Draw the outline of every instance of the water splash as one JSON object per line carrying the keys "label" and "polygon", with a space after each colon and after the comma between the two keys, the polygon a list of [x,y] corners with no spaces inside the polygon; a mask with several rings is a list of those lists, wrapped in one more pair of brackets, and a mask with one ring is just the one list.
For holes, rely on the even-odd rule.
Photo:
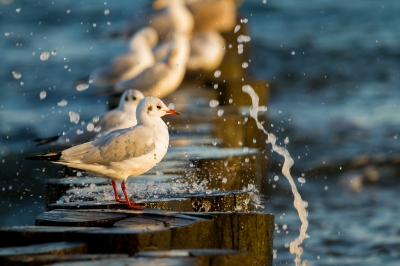
{"label": "water splash", "polygon": [[308,265],[308,260],[302,261],[301,256],[303,253],[303,248],[300,246],[305,238],[309,238],[306,232],[308,227],[307,212],[306,208],[308,203],[302,200],[301,196],[298,191],[292,177],[290,173],[290,169],[294,162],[287,149],[276,145],[276,136],[273,134],[266,131],[263,126],[258,120],[258,112],[263,112],[267,110],[267,107],[263,106],[259,106],[259,98],[257,94],[252,87],[248,85],[244,85],[241,90],[246,93],[251,97],[252,101],[252,105],[250,108],[250,115],[256,122],[258,129],[262,130],[268,137],[268,142],[271,143],[272,150],[276,152],[280,155],[284,157],[284,163],[282,169],[282,173],[287,179],[291,187],[294,198],[294,206],[298,212],[301,223],[300,232],[299,236],[290,243],[290,250],[289,248],[291,254],[296,254],[295,261],[296,265],[303,266]]}

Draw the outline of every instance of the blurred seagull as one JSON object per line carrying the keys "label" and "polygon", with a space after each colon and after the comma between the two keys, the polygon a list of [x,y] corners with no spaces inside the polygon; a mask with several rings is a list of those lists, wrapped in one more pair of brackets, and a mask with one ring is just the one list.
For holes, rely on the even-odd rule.
{"label": "blurred seagull", "polygon": [[221,32],[227,32],[232,30],[235,26],[237,22],[237,4],[241,4],[240,1],[228,0],[186,0],[186,4],[188,9],[192,14],[194,21],[194,25],[193,32],[198,32],[208,30],[215,30]]}
{"label": "blurred seagull", "polygon": [[158,34],[154,29],[150,27],[141,29],[131,38],[130,45],[130,53],[120,55],[115,58],[110,66],[97,68],[91,74],[94,83],[100,85],[108,85],[113,86],[118,82],[132,78],[136,76],[149,66],[153,65],[155,61],[153,56],[152,49],[158,42]]}
{"label": "blurred seagull", "polygon": [[136,77],[119,83],[113,88],[112,93],[117,94],[122,92],[129,88],[141,90],[145,96],[152,95],[162,98],[177,89],[184,77],[186,70],[186,64],[190,54],[189,39],[186,34],[176,32],[168,43],[169,47],[167,53],[169,54],[162,60],[157,62],[152,66],[146,69]]}
{"label": "blurred seagull", "polygon": [[194,25],[193,17],[185,5],[185,0],[158,0],[153,3],[153,9],[138,20],[133,21],[128,27],[112,35],[123,37],[124,39],[128,38],[140,28],[148,26],[153,28],[157,31],[159,38],[164,40],[169,39],[172,34],[177,31],[188,34],[192,32]]}
{"label": "blurred seagull", "polygon": [[[94,141],[85,143],[65,150],[61,152],[56,152],[25,158],[32,160],[44,160],[74,168],[83,170],[112,179],[112,183],[115,196],[115,201],[126,203],[128,209],[140,210],[145,208],[139,205],[134,201],[129,199],[126,189],[126,180],[130,177],[135,177],[149,170],[159,163],[166,153],[169,145],[169,136],[167,126],[161,117],[167,114],[181,115],[177,111],[169,108],[159,99],[155,97],[146,97],[139,102],[136,115],[137,121],[137,125],[133,127],[114,131],[105,136]],[[125,200],[121,200],[118,195],[115,180],[122,180],[121,188],[123,192]]]}
{"label": "blurred seagull", "polygon": [[114,130],[130,127],[136,125],[136,108],[138,104],[145,96],[138,90],[126,90],[120,99],[119,106],[112,110],[99,115],[93,118],[91,124],[93,126],[85,125],[78,125],[73,127],[62,135],[60,136],[55,136],[47,138],[34,139],[40,145],[49,144],[57,146],[71,146],[83,143],[95,139],[96,137],[103,136]]}
{"label": "blurred seagull", "polygon": [[187,67],[188,70],[199,70],[212,71],[216,69],[220,64],[225,54],[225,41],[223,37],[217,31],[213,30],[206,31],[200,32],[194,35],[190,42],[190,56],[188,60]]}

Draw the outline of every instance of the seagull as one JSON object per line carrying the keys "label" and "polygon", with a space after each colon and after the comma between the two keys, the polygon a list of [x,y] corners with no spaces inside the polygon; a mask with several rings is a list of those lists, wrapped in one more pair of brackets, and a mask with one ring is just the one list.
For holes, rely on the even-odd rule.
{"label": "seagull", "polygon": [[151,49],[158,43],[158,33],[152,27],[146,27],[141,29],[131,38],[129,46],[130,46],[130,53],[120,55],[115,58],[110,66],[97,68],[93,71],[91,75],[94,83],[100,85],[108,85],[113,86],[118,82],[132,78],[136,76],[148,67],[154,64],[155,60]]}
{"label": "seagull", "polygon": [[237,4],[241,5],[240,1],[226,0],[185,0],[187,8],[193,15],[194,25],[193,32],[199,32],[207,30],[216,30],[220,32],[228,32],[232,30],[235,26],[237,22]]}
{"label": "seagull", "polygon": [[[112,184],[116,202],[126,203],[128,209],[139,210],[145,209],[134,201],[129,199],[126,189],[126,180],[130,177],[135,177],[148,171],[161,161],[167,151],[169,143],[169,135],[167,126],[161,117],[168,114],[181,115],[178,111],[167,107],[161,100],[155,97],[146,97],[139,102],[136,115],[137,125],[130,128],[117,130],[113,131],[107,135],[96,140],[72,147],[63,151],[50,153],[26,158],[32,160],[44,160],[74,168],[84,170],[105,177],[112,179]],[[125,200],[121,200],[118,195],[116,185],[116,180],[122,180],[121,188],[124,194]]]}
{"label": "seagull", "polygon": [[159,35],[160,39],[168,39],[173,33],[177,31],[189,34],[192,32],[194,25],[194,20],[192,15],[187,8],[185,4],[185,0],[161,0],[163,1],[156,0],[152,6],[153,10],[147,14],[146,14],[138,20],[133,21],[128,27],[117,34],[117,36],[121,36],[124,38],[131,36],[139,28],[147,26],[155,29]]}
{"label": "seagull", "polygon": [[216,69],[220,64],[225,54],[225,40],[218,31],[213,30],[209,30],[200,32],[194,35],[190,42],[190,56],[187,63],[187,70],[199,70],[212,71]]}
{"label": "seagull", "polygon": [[142,91],[144,95],[155,95],[160,98],[162,98],[177,89],[183,80],[186,70],[186,66],[190,53],[189,37],[185,33],[175,32],[172,38],[168,42],[169,47],[168,49],[166,58],[157,62],[152,66],[146,69],[135,78],[120,82],[112,89],[111,93],[118,94],[130,88]]}
{"label": "seagull", "polygon": [[119,106],[112,110],[99,115],[93,118],[91,122],[86,125],[78,125],[73,127],[62,135],[45,138],[34,139],[39,145],[50,144],[56,146],[71,146],[83,143],[105,135],[113,130],[127,128],[136,125],[136,108],[138,104],[144,97],[141,91],[131,89],[124,92],[120,99]]}

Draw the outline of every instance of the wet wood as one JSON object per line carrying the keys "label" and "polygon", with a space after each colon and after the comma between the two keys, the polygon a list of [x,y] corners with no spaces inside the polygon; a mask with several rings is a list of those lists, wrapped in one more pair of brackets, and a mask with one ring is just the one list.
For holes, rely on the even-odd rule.
{"label": "wet wood", "polygon": [[72,227],[58,226],[57,227],[51,226],[14,226],[12,227],[4,227],[0,228],[0,247],[20,246],[24,246],[44,243],[51,242],[60,242],[65,240],[64,236],[66,232],[77,231],[85,229],[86,230],[96,230],[100,228],[75,227],[77,226]]}
{"label": "wet wood", "polygon": [[[138,200],[134,200],[139,204],[151,209],[156,209],[170,211],[192,211],[191,201],[187,198],[178,198],[178,194],[176,198],[165,198]],[[91,200],[89,201],[83,201],[71,202],[57,203],[48,205],[47,210],[66,209],[126,209],[126,203],[118,203],[114,201],[97,201]],[[79,189],[74,191],[79,192]]]}
{"label": "wet wood", "polygon": [[[67,191],[76,188],[87,188],[88,191],[93,190],[95,191],[97,187],[110,185],[112,180],[107,178],[89,177],[65,177],[67,178],[51,179],[46,180],[46,201],[47,205],[57,202]],[[175,167],[177,173],[181,173],[181,175],[164,173],[163,174],[161,166],[149,173],[133,178],[129,178],[126,183],[149,183],[147,182],[163,183],[172,182],[181,178],[186,174],[179,172],[179,168]],[[108,190],[112,191],[111,186]],[[164,164],[163,163],[164,167],[168,164]]]}
{"label": "wet wood", "polygon": [[273,253],[273,241],[274,219],[274,214],[254,213],[211,213],[214,217],[216,235],[215,236],[215,247],[219,248],[241,250],[248,250],[253,252],[254,259],[252,265],[272,265]]}
{"label": "wet wood", "polygon": [[135,253],[135,257],[158,258],[181,258],[192,257],[197,258],[201,266],[232,266],[253,265],[253,260],[252,253],[248,251],[242,251],[222,249],[198,249],[196,250],[185,249],[181,250],[156,251],[140,252],[136,254]]}
{"label": "wet wood", "polygon": [[171,231],[162,224],[152,223],[140,224],[136,226],[128,228],[116,227],[92,231],[93,230],[72,232],[68,234],[68,239],[75,239],[75,241],[81,241],[87,243],[89,253],[121,253],[133,255],[135,253],[139,251],[168,249],[170,247]]}
{"label": "wet wood", "polygon": [[[209,190],[190,193],[155,195],[151,197],[157,196],[157,199],[145,199],[135,200],[138,204],[143,204],[146,208],[163,210],[185,212],[189,211],[202,212],[222,211],[239,212],[244,212],[252,210],[250,195],[251,191],[214,191]],[[126,209],[126,204],[122,203],[117,203],[113,201],[89,201],[85,198],[83,198],[80,189],[74,189],[69,195],[71,201],[75,201],[73,193],[76,193],[78,202],[68,202],[52,204],[48,206],[48,210],[53,210],[59,213],[63,209],[75,210],[84,209]],[[106,219],[102,220],[101,217],[81,217],[82,213],[77,213],[78,217],[66,217],[61,214],[61,217],[56,218],[54,212],[50,217],[44,216],[38,216],[37,221],[38,225],[51,225],[44,221],[48,218],[50,223],[57,222],[62,222],[62,225],[70,226],[73,223],[79,223],[75,226],[108,226],[109,222],[114,221]],[[92,224],[90,220],[94,219]],[[116,217],[115,219],[120,219]],[[71,221],[67,219],[72,219]]]}
{"label": "wet wood", "polygon": [[167,213],[161,214],[145,214],[121,220],[113,225],[117,227],[134,228],[151,225],[169,228],[171,232],[171,240],[169,249],[202,248],[212,248],[213,244],[214,226],[213,216],[208,216],[198,217],[189,215],[185,215],[172,213],[168,214]]}
{"label": "wet wood", "polygon": [[55,202],[60,199],[61,196],[65,194],[66,191],[73,188],[87,187],[93,185],[102,185],[111,184],[110,179],[93,177],[67,177],[65,178],[54,178],[46,180],[46,204],[48,205]]}
{"label": "wet wood", "polygon": [[87,252],[87,246],[85,243],[71,242],[51,242],[53,243],[48,243],[18,247],[8,247],[0,248],[0,266],[4,263],[5,258],[19,255],[42,254],[82,254]]}
{"label": "wet wood", "polygon": [[71,226],[94,227],[108,227],[113,225],[117,221],[121,220],[130,216],[129,214],[110,213],[104,212],[82,212],[70,210],[69,212],[65,212],[65,210],[52,210],[52,211],[41,214],[36,218],[36,225],[43,226]]}
{"label": "wet wood", "polygon": [[124,259],[129,256],[126,254],[67,254],[63,255],[25,255],[9,257],[6,257],[4,261],[4,266],[38,266],[64,262],[72,262],[77,261],[82,262],[87,261],[108,260],[106,259],[113,260]]}
{"label": "wet wood", "polygon": [[200,266],[199,261],[195,258],[127,258],[123,259],[106,260],[96,261],[74,262],[58,263],[54,265],[61,266],[106,266],[104,265],[111,266],[159,266]]}

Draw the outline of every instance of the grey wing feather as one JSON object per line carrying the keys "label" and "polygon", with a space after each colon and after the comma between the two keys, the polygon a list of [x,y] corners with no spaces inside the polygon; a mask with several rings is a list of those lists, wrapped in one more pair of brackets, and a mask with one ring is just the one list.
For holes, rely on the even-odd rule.
{"label": "grey wing feather", "polygon": [[97,124],[95,122],[95,126],[100,126],[101,128],[100,132],[102,132],[106,130],[108,130],[115,127],[119,125],[124,117],[125,117],[125,113],[123,111],[119,110],[114,110],[110,112],[108,112],[106,113],[101,116]]}
{"label": "grey wing feather", "polygon": [[124,129],[116,130],[105,136],[97,140],[73,147],[73,148],[63,151],[62,158],[63,161],[74,161],[79,160],[80,163],[89,164],[109,165],[112,163],[124,161],[124,160],[141,156],[149,153],[155,149],[155,142],[150,131],[144,127],[140,126],[128,130]]}

